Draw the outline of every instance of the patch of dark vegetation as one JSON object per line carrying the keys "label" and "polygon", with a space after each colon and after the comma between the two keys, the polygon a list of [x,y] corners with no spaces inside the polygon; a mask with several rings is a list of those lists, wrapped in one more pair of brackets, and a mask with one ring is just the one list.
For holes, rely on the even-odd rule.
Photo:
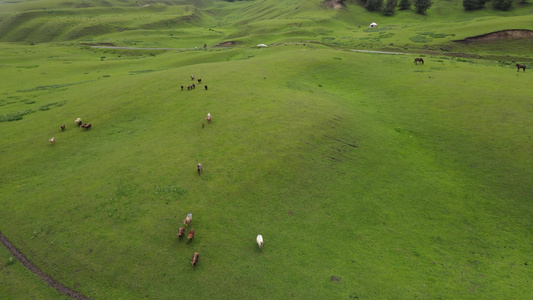
{"label": "patch of dark vegetation", "polygon": [[42,86],[38,86],[34,88],[29,89],[17,90],[17,92],[31,92],[35,91],[52,90],[60,88],[67,87],[75,85],[87,83],[97,81],[95,80],[86,80],[88,81],[83,81],[79,82],[62,84],[50,85]]}
{"label": "patch of dark vegetation", "polygon": [[511,39],[528,38],[533,39],[533,30],[521,29],[513,29],[507,30],[498,31],[476,36],[470,37],[460,40],[455,40],[452,42],[467,44],[474,42],[489,42],[497,40],[506,39]]}
{"label": "patch of dark vegetation", "polygon": [[80,43],[80,45],[89,46],[106,46],[113,47],[116,45],[112,43]]}
{"label": "patch of dark vegetation", "polygon": [[167,185],[163,186],[156,186],[154,190],[154,194],[160,199],[169,200],[179,200],[182,196],[186,195],[188,191],[186,188],[174,185]]}
{"label": "patch of dark vegetation", "polygon": [[130,75],[133,75],[147,73],[154,72],[157,70],[153,70],[149,69],[150,70],[141,70],[129,71]]}
{"label": "patch of dark vegetation", "polygon": [[57,102],[49,103],[39,107],[39,110],[42,111],[49,110],[51,106],[52,107],[56,106],[57,107],[63,106],[66,102],[67,101],[60,101],[62,102]]}
{"label": "patch of dark vegetation", "polygon": [[11,113],[0,115],[0,122],[4,122],[17,121],[22,119],[23,117],[24,116],[36,112],[32,109],[27,109],[27,110]]}
{"label": "patch of dark vegetation", "polygon": [[337,282],[340,282],[341,280],[341,278],[336,276],[331,276],[330,280],[331,278],[331,281]]}
{"label": "patch of dark vegetation", "polygon": [[[23,117],[29,114],[36,112],[36,110],[32,109],[27,109],[21,111],[0,115],[0,122],[4,122],[17,121],[23,119]],[[67,101],[63,101],[59,102],[55,102],[46,104],[39,107],[39,111],[46,111],[50,109],[52,107],[58,107],[63,106],[66,102]],[[27,100],[23,102],[29,104],[35,103],[35,101],[31,101]]]}
{"label": "patch of dark vegetation", "polygon": [[40,66],[38,65],[28,65],[24,66],[18,66],[15,68],[24,69],[30,69],[37,68]]}

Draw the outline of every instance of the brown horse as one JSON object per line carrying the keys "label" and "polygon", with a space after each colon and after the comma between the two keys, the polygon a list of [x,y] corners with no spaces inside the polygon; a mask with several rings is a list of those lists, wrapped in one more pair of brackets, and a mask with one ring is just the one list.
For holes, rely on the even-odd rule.
{"label": "brown horse", "polygon": [[517,70],[518,73],[520,69],[524,69],[523,70],[525,73],[526,65],[516,64]]}
{"label": "brown horse", "polygon": [[417,64],[422,64],[422,65],[424,64],[424,60],[421,58],[415,58],[414,63]]}

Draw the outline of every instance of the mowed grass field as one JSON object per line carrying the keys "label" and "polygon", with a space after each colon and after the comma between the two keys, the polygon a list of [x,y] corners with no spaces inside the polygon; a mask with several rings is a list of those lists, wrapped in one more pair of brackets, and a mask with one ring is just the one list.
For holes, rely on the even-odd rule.
{"label": "mowed grass field", "polygon": [[[0,56],[0,141],[0,230],[37,266],[58,281],[93,299],[154,299],[365,298],[531,299],[532,206],[532,103],[529,71],[516,73],[513,61],[469,59],[434,53],[421,54],[426,64],[414,66],[415,54],[397,55],[362,53],[324,46],[319,34],[313,43],[290,43],[301,39],[277,28],[264,36],[289,43],[256,50],[257,28],[235,35],[239,48],[180,51],[91,49],[72,42],[29,44],[1,43]],[[4,298],[63,298],[3,249],[0,254],[0,295]],[[176,233],[187,213],[192,213],[195,238],[191,245],[177,239]],[[212,43],[231,39],[233,19],[247,19],[243,16],[227,14]],[[496,47],[481,44],[479,51],[504,58],[505,40]],[[361,30],[361,34],[380,35],[381,39],[365,39],[373,49],[392,35]],[[93,127],[84,131],[73,122],[78,116]],[[196,271],[189,264],[194,251],[201,253]],[[192,75],[203,80],[194,90],[187,90]],[[254,241],[262,233],[266,245],[261,252]],[[190,32],[198,32],[194,45],[204,40],[200,29],[191,27]],[[200,127],[207,113],[213,115],[213,123]],[[341,25],[324,24],[323,35]],[[195,170],[199,161],[205,167],[200,177]],[[513,57],[522,55],[527,64],[527,53],[513,50]],[[209,12],[224,17],[224,9]],[[276,21],[264,21],[266,31]],[[399,29],[396,36],[412,34]],[[140,38],[136,44],[149,45]],[[54,146],[47,140],[56,137]]]}

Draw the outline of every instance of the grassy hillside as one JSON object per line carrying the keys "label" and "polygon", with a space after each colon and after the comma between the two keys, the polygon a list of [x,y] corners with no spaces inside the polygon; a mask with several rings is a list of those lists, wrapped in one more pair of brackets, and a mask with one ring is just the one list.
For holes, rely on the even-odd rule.
{"label": "grassy hillside", "polygon": [[[220,299],[321,298],[452,298],[457,299],[530,298],[532,229],[531,150],[533,133],[530,70],[517,73],[512,60],[528,63],[527,43],[501,40],[469,47],[449,41],[500,29],[531,27],[526,14],[513,9],[505,18],[489,18],[486,11],[474,12],[472,19],[463,19],[452,3],[440,3],[424,17],[404,11],[389,19],[351,4],[343,11],[326,10],[315,2],[274,3],[270,1],[181,3],[146,6],[126,2],[104,10],[104,3],[79,10],[58,2],[22,2],[35,8],[25,13],[19,11],[1,20],[7,34],[0,36],[0,154],[0,230],[36,265],[60,282],[92,298]],[[1,298],[62,298],[2,249],[0,255]],[[35,38],[48,31],[33,34],[44,23],[60,33],[31,46],[24,37],[21,43],[9,43],[28,27]],[[178,51],[94,49],[84,43],[187,48]],[[192,213],[196,236],[191,245],[177,239],[176,233],[187,213]],[[354,52],[353,48],[403,50],[416,54],[394,55]],[[91,24],[115,28],[66,39]],[[237,42],[235,48],[200,48],[203,43],[213,44],[230,40]],[[449,56],[453,51],[484,56],[498,56],[498,60]],[[255,243],[256,234],[263,234],[266,246],[261,253]],[[78,116],[93,127],[85,131],[73,123]],[[196,271],[189,263],[194,251],[201,253]],[[47,16],[36,4],[60,7]],[[371,20],[385,25],[371,31],[366,27]],[[213,114],[213,123],[200,127],[207,113]],[[280,44],[263,49],[252,47],[261,42]],[[413,58],[422,56],[426,64],[414,65]],[[200,177],[195,170],[199,161],[205,167]],[[166,21],[190,20],[179,26]],[[203,79],[201,84],[190,79],[190,75]],[[194,82],[198,86],[192,90],[185,88]]]}

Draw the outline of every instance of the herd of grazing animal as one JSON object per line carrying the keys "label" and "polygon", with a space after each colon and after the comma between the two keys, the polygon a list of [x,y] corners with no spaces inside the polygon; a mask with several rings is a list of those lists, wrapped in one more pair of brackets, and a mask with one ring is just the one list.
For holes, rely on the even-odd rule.
{"label": "herd of grazing animal", "polygon": [[[198,252],[194,252],[193,257],[191,261],[191,265],[195,271],[195,269],[199,259],[199,254]],[[194,238],[195,234],[195,233],[194,229],[190,229],[188,232],[187,237],[187,244],[193,243],[192,242]],[[257,235],[256,240],[259,249],[262,253],[263,245],[264,245],[263,238],[261,234]],[[182,241],[181,240],[185,234],[186,230],[186,227],[181,227],[178,229],[177,238],[178,236],[178,241]],[[189,213],[183,221],[183,224],[188,227],[190,224],[191,226],[192,218],[192,213]]]}
{"label": "herd of grazing animal", "polygon": [[[519,72],[521,68],[522,69],[524,73],[526,69],[526,65],[517,63],[515,66],[516,66],[517,70],[517,72]],[[424,63],[424,62],[423,58],[415,58],[414,63],[415,65],[419,65],[419,64],[423,65]]]}
{"label": "herd of grazing animal", "polygon": [[[187,86],[187,90],[191,90],[195,89],[196,86],[193,82],[192,84]],[[195,77],[193,76],[195,75],[191,75],[190,77],[192,82],[193,81]],[[197,79],[198,84],[200,84],[202,81],[202,79]],[[184,90],[184,86],[182,85],[181,84],[181,88],[182,92]],[[206,85],[204,85],[205,90],[208,90],[208,86]]]}
{"label": "herd of grazing animal", "polygon": [[[88,130],[89,129],[93,126],[92,125],[91,123],[83,123],[81,119],[79,117],[74,121],[80,128]],[[60,126],[61,131],[65,131],[66,127],[65,123]],[[55,144],[55,137],[53,137],[48,141],[52,144]]]}

